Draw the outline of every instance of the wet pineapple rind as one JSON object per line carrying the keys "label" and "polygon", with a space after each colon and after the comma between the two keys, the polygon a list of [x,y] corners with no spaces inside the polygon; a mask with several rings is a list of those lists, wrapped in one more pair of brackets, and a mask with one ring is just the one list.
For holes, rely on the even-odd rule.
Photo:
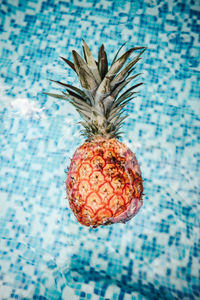
{"label": "wet pineapple rind", "polygon": [[91,141],[87,141],[76,150],[72,159],[66,181],[67,194],[70,206],[78,221],[85,226],[96,227],[100,225],[108,225],[114,223],[124,223],[132,218],[138,211],[143,204],[142,199],[143,186],[140,168],[134,153],[125,145],[115,138],[111,139],[97,138]]}

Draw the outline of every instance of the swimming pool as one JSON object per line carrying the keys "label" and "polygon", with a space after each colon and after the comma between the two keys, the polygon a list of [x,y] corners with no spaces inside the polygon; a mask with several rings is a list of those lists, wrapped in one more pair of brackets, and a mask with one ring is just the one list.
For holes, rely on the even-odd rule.
{"label": "swimming pool", "polygon": [[[197,1],[159,1],[153,0],[139,1],[79,0],[75,1],[3,0],[0,10],[0,135],[1,163],[0,176],[0,299],[102,299],[200,299],[199,270],[199,165],[200,161],[199,152],[199,52],[200,8]],[[75,49],[80,53],[83,37],[95,54],[103,42],[111,60],[122,43],[127,42],[125,49],[135,46],[148,46],[136,70],[143,73],[140,77],[145,84],[140,87],[138,97],[127,106],[128,117],[123,126],[124,135],[122,140],[134,151],[141,166],[144,182],[144,204],[138,215],[126,224],[120,224],[94,229],[89,229],[78,224],[69,207],[65,192],[65,173],[75,149],[84,139],[80,135],[79,116],[69,103],[48,97],[42,92],[59,91],[49,79],[59,80],[69,83],[78,84],[74,75],[58,56],[63,56],[71,60],[71,50]]]}

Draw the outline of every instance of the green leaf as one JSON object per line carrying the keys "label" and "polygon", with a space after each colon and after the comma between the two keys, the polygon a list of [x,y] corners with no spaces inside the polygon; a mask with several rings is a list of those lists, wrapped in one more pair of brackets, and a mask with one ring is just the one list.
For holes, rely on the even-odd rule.
{"label": "green leaf", "polygon": [[89,120],[91,115],[86,112],[84,112],[78,108],[76,108],[77,112],[81,115],[82,118],[86,120],[86,122]]}
{"label": "green leaf", "polygon": [[147,49],[143,47],[139,47],[138,49],[144,49],[132,60],[131,61],[131,62],[127,64],[127,65],[112,81],[112,85],[113,85],[123,80],[126,76],[129,70],[142,58],[139,57],[143,54],[142,53]]}
{"label": "green leaf", "polygon": [[111,95],[107,96],[109,97],[105,97],[105,99],[103,99],[102,103],[103,103],[105,110],[106,117],[109,113],[110,111],[110,109],[112,106],[114,102],[115,98]]}
{"label": "green leaf", "polygon": [[[60,85],[66,89],[61,95],[50,93],[45,93],[45,94],[58,99],[68,100],[72,104],[83,119],[80,123],[83,127],[82,134],[90,139],[96,135],[103,135],[107,134],[111,137],[119,137],[122,132],[119,131],[123,124],[124,119],[128,116],[123,115],[125,111],[125,107],[129,101],[133,100],[135,92],[131,91],[143,83],[140,83],[129,88],[119,97],[117,96],[128,83],[140,74],[137,74],[129,77],[130,73],[134,70],[134,66],[146,48],[142,47],[136,47],[127,51],[118,58],[118,55],[121,49],[124,45],[120,48],[114,58],[109,71],[106,53],[103,44],[100,48],[98,55],[98,62],[95,61],[87,44],[83,41],[83,46],[85,61],[76,51],[72,50],[73,59],[73,63],[65,58],[61,57],[77,74],[81,83],[83,90],[68,84],[57,81],[51,80]],[[123,67],[131,54],[135,51],[140,49],[144,49],[124,67]]]}
{"label": "green leaf", "polygon": [[121,46],[118,50],[114,57],[113,61],[112,61],[111,65],[113,65],[116,60],[118,55],[121,50],[125,45],[127,42],[126,42],[121,45]]}
{"label": "green leaf", "polygon": [[137,92],[131,92],[132,90],[143,84],[144,83],[139,83],[131,87],[127,90],[116,100],[115,104],[120,102],[121,101],[125,100],[126,98],[130,97],[135,93]]}
{"label": "green leaf", "polygon": [[98,60],[99,71],[101,76],[101,79],[103,79],[108,71],[108,64],[107,57],[104,47],[104,45],[102,44],[99,51]]}
{"label": "green leaf", "polygon": [[80,104],[76,101],[70,101],[71,104],[77,108],[83,113],[87,114],[88,112],[91,116],[91,110],[89,110],[89,109],[82,106],[82,104]]}
{"label": "green leaf", "polygon": [[124,101],[130,97],[134,94],[136,94],[136,92],[126,92],[118,98],[113,104],[113,107],[115,107],[119,105],[120,105],[120,103]]}
{"label": "green leaf", "polygon": [[84,55],[88,66],[94,76],[95,79],[98,84],[100,84],[101,80],[101,79],[97,65],[95,59],[94,59],[90,50],[88,46],[84,40],[83,41],[83,45]]}
{"label": "green leaf", "polygon": [[124,112],[124,111],[125,110],[121,111],[118,113],[112,116],[112,118],[110,118],[109,122],[112,122],[114,124],[121,116]]}
{"label": "green leaf", "polygon": [[129,92],[143,84],[144,83],[139,83],[135,85],[126,90],[124,94],[122,94],[122,97],[125,93]]}
{"label": "green leaf", "polygon": [[82,87],[90,91],[94,91],[97,87],[97,84],[93,74],[87,65],[78,53],[74,50],[72,52],[73,56],[75,69],[79,77]]}
{"label": "green leaf", "polygon": [[72,62],[65,58],[60,56],[60,58],[64,60],[72,69],[76,72],[74,64]]}
{"label": "green leaf", "polygon": [[95,100],[96,98],[96,102],[98,98],[98,101],[102,100],[102,98],[106,97],[104,96],[110,93],[111,89],[110,83],[111,79],[110,77],[106,76],[103,80],[98,89],[97,90]]}
{"label": "green leaf", "polygon": [[67,89],[67,91],[69,94],[70,95],[82,100],[85,104],[86,103],[85,99],[83,97],[69,89]]}
{"label": "green leaf", "polygon": [[107,74],[105,75],[110,76],[115,75],[122,67],[131,54],[135,51],[141,49],[145,48],[143,47],[135,47],[130,49],[126,52],[112,65],[111,66]]}
{"label": "green leaf", "polygon": [[135,74],[135,75],[130,77],[127,79],[123,81],[119,84],[116,84],[116,88],[115,86],[114,89],[111,94],[111,97],[112,95],[115,99],[116,97],[127,84],[141,74],[142,73],[137,73],[139,74]]}
{"label": "green leaf", "polygon": [[83,104],[79,102],[81,101],[76,100],[76,101],[72,98],[71,97],[72,101],[70,101],[70,103],[79,108],[82,112],[86,112],[90,114],[91,115],[92,111],[91,113],[91,108],[83,105]]}
{"label": "green leaf", "polygon": [[77,94],[84,99],[87,99],[87,97],[85,93],[83,91],[76,87],[72,86],[71,85],[60,82],[61,81],[49,80],[56,83],[64,87],[69,88],[74,91],[77,93],[75,94]]}
{"label": "green leaf", "polygon": [[111,121],[114,117],[119,115],[120,112],[125,105],[121,105],[120,107],[116,107],[113,109],[112,110],[107,119],[109,121]]}
{"label": "green leaf", "polygon": [[54,98],[68,100],[69,98],[65,96],[57,94],[52,93],[48,93],[44,92],[43,94],[50,96]]}
{"label": "green leaf", "polygon": [[92,110],[90,109],[92,109],[90,105],[88,104],[83,100],[75,96],[71,95],[64,94],[68,97],[68,99],[72,100],[70,102],[70,103],[78,105],[81,110],[89,112],[91,115]]}
{"label": "green leaf", "polygon": [[128,58],[132,52],[139,49],[143,48],[145,47],[136,47],[129,50],[125,53],[111,66],[106,75],[106,76],[101,83],[97,90],[97,94],[102,94],[105,89],[106,82],[108,81],[108,77],[109,79],[109,85],[112,78],[121,68]]}
{"label": "green leaf", "polygon": [[126,115],[127,116],[123,116],[119,118],[114,122],[114,126],[117,128],[119,128],[119,125],[120,127],[123,122],[128,116]]}
{"label": "green leaf", "polygon": [[90,128],[87,122],[79,121],[81,122],[77,122],[80,124],[88,131],[90,131]]}
{"label": "green leaf", "polygon": [[131,97],[125,100],[120,102],[119,104],[114,106],[115,107],[119,106],[119,107],[123,106],[123,107],[127,105],[129,102],[135,98],[137,97],[135,96],[133,97]]}

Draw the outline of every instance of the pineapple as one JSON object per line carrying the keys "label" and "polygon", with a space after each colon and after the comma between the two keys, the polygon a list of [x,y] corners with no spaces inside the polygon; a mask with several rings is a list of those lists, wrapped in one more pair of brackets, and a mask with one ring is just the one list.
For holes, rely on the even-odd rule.
{"label": "pineapple", "polygon": [[[81,224],[95,228],[100,225],[107,225],[115,223],[124,223],[132,218],[138,211],[142,205],[143,186],[141,172],[135,155],[126,145],[119,141],[120,134],[120,129],[126,116],[123,115],[124,108],[129,101],[135,97],[134,89],[143,83],[135,84],[122,93],[122,89],[140,74],[130,75],[135,68],[135,64],[141,59],[141,55],[145,51],[145,47],[138,47],[132,48],[118,58],[120,50],[124,45],[117,52],[109,69],[108,66],[107,57],[103,44],[100,49],[97,62],[93,57],[89,48],[83,39],[83,47],[84,59],[74,50],[72,51],[73,59],[73,63],[65,58],[61,57],[75,72],[78,75],[82,89],[57,81],[55,81],[67,90],[61,95],[46,93],[46,94],[56,98],[68,100],[74,106],[81,116],[83,120],[81,124],[83,127],[82,134],[86,137],[86,141],[75,151],[68,172],[66,182],[66,187],[69,204],[73,212],[77,219]],[[130,55],[137,50],[140,50],[139,54],[124,66]]]}

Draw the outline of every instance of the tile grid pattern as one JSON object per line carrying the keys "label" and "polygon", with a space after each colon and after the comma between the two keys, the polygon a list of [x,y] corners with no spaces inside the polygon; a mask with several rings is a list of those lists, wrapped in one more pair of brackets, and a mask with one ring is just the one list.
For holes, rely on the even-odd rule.
{"label": "tile grid pattern", "polygon": [[[200,93],[199,86],[200,26],[199,19],[200,13],[198,1],[172,0],[163,1],[153,0],[138,1],[80,0],[69,1],[37,0],[2,0],[0,11],[0,177],[0,294],[3,299],[90,299],[198,299],[200,295],[199,271],[198,267],[200,247],[199,234],[199,167],[200,163],[199,148],[199,101]],[[64,172],[75,149],[83,140],[79,135],[78,115],[68,103],[54,100],[42,95],[42,91],[55,91],[55,87],[48,79],[60,80],[74,83],[74,75],[59,59],[59,55],[71,59],[71,49],[81,50],[81,37],[87,41],[93,52],[97,52],[102,40],[109,53],[109,61],[113,59],[113,54],[123,42],[128,41],[128,46],[143,45],[149,47],[137,68],[138,72],[143,71],[142,79],[145,83],[136,100],[128,105],[127,111],[130,115],[124,125],[124,141],[135,151],[143,172],[146,196],[141,212],[125,226],[121,224],[93,230],[82,227],[76,221],[71,212],[65,199]]]}

